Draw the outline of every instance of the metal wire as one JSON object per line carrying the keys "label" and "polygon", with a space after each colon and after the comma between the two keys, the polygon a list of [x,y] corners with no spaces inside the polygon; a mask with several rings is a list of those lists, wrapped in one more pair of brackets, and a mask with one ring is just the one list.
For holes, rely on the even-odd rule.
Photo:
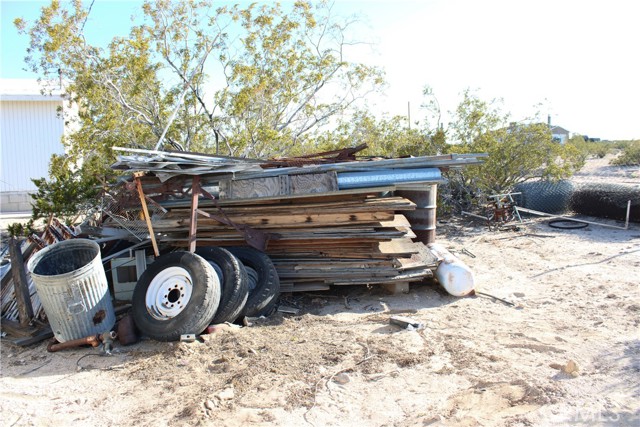
{"label": "metal wire", "polygon": [[[140,242],[149,238],[149,233],[145,221],[138,193],[125,183],[120,183],[104,192],[101,205],[102,221],[102,226],[118,228],[126,230],[136,240]],[[153,203],[147,203],[149,214],[153,219],[162,219],[166,214],[161,208]]]}

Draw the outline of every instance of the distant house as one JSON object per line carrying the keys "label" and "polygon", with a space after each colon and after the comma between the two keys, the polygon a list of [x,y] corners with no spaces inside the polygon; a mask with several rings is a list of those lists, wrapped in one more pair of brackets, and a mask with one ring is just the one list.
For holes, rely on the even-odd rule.
{"label": "distant house", "polygon": [[64,97],[60,90],[54,90],[52,94],[42,94],[42,88],[36,80],[0,79],[0,155],[1,159],[0,178],[0,212],[18,212],[31,210],[29,193],[37,189],[30,179],[35,178],[47,177],[50,158],[53,153],[62,154],[64,150],[61,139],[65,132],[65,122],[60,113],[65,108]]}
{"label": "distant house", "polygon": [[558,142],[562,144],[566,143],[569,138],[569,136],[570,132],[567,130],[559,126],[551,126],[550,128],[552,135],[553,140]]}

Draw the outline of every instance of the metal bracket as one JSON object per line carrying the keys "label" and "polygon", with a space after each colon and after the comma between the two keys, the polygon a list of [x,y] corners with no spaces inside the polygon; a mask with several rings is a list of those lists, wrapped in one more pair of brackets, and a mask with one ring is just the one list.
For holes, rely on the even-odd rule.
{"label": "metal bracket", "polygon": [[[223,224],[228,225],[234,228],[244,236],[244,238],[248,245],[263,252],[266,249],[270,236],[269,234],[253,228],[245,224],[237,224],[230,219],[219,204],[217,199],[207,191],[202,188],[198,183],[199,190],[198,193],[213,201],[215,208],[219,211],[222,216],[213,215],[198,209],[196,203],[196,209],[197,213],[209,218],[216,220]],[[192,219],[195,213],[192,212]],[[191,233],[189,242],[191,243]]]}

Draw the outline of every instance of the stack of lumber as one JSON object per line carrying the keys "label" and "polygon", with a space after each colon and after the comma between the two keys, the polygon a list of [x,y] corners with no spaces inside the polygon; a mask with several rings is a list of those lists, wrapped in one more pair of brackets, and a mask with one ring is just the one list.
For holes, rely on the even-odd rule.
{"label": "stack of lumber", "polygon": [[[282,292],[328,289],[330,285],[385,284],[419,281],[432,276],[439,260],[420,242],[411,241],[416,237],[403,213],[417,208],[413,202],[403,197],[394,196],[395,181],[434,184],[441,181],[440,169],[479,163],[478,155],[424,157],[420,158],[373,160],[260,169],[255,161],[245,164],[234,158],[227,164],[218,157],[212,157],[212,167],[209,174],[205,173],[206,161],[198,154],[193,174],[189,174],[188,154],[181,155],[178,169],[176,154],[162,155],[154,151],[145,177],[140,180],[146,198],[162,207],[162,215],[150,217],[154,235],[159,243],[186,248],[194,236],[198,246],[233,246],[246,245],[246,226],[267,237],[266,251],[278,271]],[[140,229],[145,226],[145,218],[133,217],[125,221],[113,221],[106,215],[103,227]],[[144,166],[144,159],[137,154],[134,160],[122,156],[116,166],[120,169],[133,169]],[[215,200],[199,197],[196,214],[192,216],[194,182],[201,186],[204,195],[212,194]],[[175,167],[169,179],[163,172]],[[189,234],[195,219],[195,236]]]}
{"label": "stack of lumber", "polygon": [[[322,194],[297,198],[273,198],[256,203],[254,199],[235,201],[219,201],[216,206],[203,206],[200,210],[212,217],[197,216],[197,246],[233,246],[246,245],[244,234],[226,223],[230,220],[236,224],[247,225],[268,235],[268,243],[265,252],[270,256],[279,274],[282,291],[323,290],[332,285],[366,284],[416,281],[432,276],[431,270],[437,266],[437,261],[422,244],[411,242],[414,235],[407,220],[401,212],[415,210],[415,204],[406,198],[380,195],[379,188],[355,191],[346,191],[342,194]],[[151,218],[158,242],[180,247],[187,247],[191,222],[189,207],[166,207],[167,212],[158,219]],[[143,218],[127,222],[126,227],[137,229],[146,226]],[[107,218],[102,226],[121,227],[118,223]],[[221,223],[217,218],[226,220]]]}

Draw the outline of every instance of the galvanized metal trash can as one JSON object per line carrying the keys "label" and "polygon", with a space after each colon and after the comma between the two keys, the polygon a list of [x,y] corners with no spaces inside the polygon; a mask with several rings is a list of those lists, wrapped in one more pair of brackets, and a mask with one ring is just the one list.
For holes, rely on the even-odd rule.
{"label": "galvanized metal trash can", "polygon": [[27,266],[56,339],[60,342],[77,339],[110,331],[115,323],[115,314],[100,253],[99,245],[93,241],[85,239],[70,239],[49,246],[35,254],[29,261]]}

